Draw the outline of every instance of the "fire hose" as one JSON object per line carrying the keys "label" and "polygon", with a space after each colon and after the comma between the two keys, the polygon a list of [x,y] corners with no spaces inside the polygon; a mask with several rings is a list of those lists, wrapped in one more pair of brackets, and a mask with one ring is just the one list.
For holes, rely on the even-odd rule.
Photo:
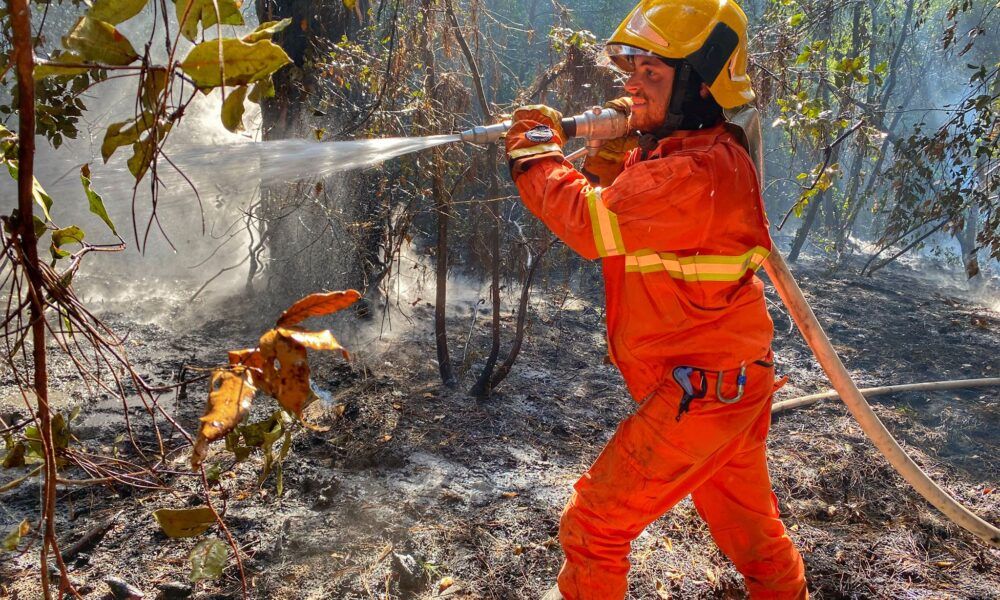
{"label": "fire hose", "polygon": [[[955,523],[993,546],[1000,547],[1000,529],[974,514],[934,482],[908,455],[881,422],[850,376],[792,275],[787,265],[775,246],[763,266],[801,333],[836,391],[864,432],[890,464],[918,493]],[[568,137],[581,137],[587,140],[586,147],[566,158],[574,158],[585,153],[594,154],[600,147],[601,141],[625,136],[629,133],[627,117],[611,109],[595,109],[576,116],[564,118],[561,124]],[[462,141],[476,143],[495,142],[504,135],[511,125],[510,120],[495,125],[475,127],[460,133]]]}
{"label": "fire hose", "polygon": [[[978,378],[906,384],[865,388],[859,390],[867,399],[878,395],[918,391],[940,391],[956,389],[968,389],[986,387],[1000,387],[1000,378]],[[825,399],[839,398],[839,393],[835,390],[780,401],[773,404],[771,411],[773,415],[792,409],[810,405]]]}

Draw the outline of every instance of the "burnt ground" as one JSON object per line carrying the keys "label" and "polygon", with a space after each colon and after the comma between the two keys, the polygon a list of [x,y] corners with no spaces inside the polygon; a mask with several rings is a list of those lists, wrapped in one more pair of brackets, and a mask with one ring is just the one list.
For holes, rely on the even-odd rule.
{"label": "burnt ground", "polygon": [[[350,366],[328,357],[315,357],[314,383],[329,397],[307,410],[307,419],[328,431],[298,430],[283,469],[284,494],[278,497],[274,475],[259,486],[260,455],[236,466],[219,447],[211,460],[225,467],[213,498],[243,550],[251,598],[535,598],[554,581],[562,556],[555,538],[561,509],[574,483],[633,405],[615,368],[603,364],[603,324],[598,284],[539,289],[527,340],[512,374],[492,400],[477,403],[465,394],[482,356],[465,356],[470,371],[454,390],[439,385],[431,334],[432,307],[422,301],[405,300],[386,341],[375,341],[377,322],[348,336],[357,355]],[[771,432],[769,452],[773,480],[786,525],[805,559],[811,591],[816,598],[1000,598],[1000,553],[952,524],[906,486],[877,453],[839,401],[833,400],[777,416]],[[915,269],[894,265],[871,279],[827,271],[815,260],[795,267],[801,284],[860,386],[993,376],[1000,370],[1000,314],[958,288],[928,279]],[[91,486],[60,488],[59,532],[68,544],[111,515],[120,514],[102,542],[72,563],[72,575],[92,599],[109,597],[108,576],[123,579],[155,598],[160,584],[187,581],[189,551],[199,539],[166,539],[149,515],[152,509],[198,505],[198,480],[174,474],[171,493]],[[930,475],[986,521],[1000,523],[1000,391],[993,389],[883,396],[873,400],[876,413]],[[634,545],[630,598],[744,598],[742,580],[715,547],[688,499],[646,530]],[[250,346],[277,312],[227,310],[225,317],[193,322],[176,306],[168,328],[118,307],[104,310],[106,321],[125,333],[136,368],[156,382],[173,382],[181,364],[210,365],[223,361],[226,349]],[[87,393],[64,363],[53,367],[53,392],[62,406],[85,406],[75,430],[80,446],[100,452],[130,451],[121,434],[121,409],[114,401]],[[791,376],[778,400],[828,389],[821,372],[771,292],[779,372]],[[37,546],[21,556],[0,552],[0,598],[38,598]],[[25,517],[37,519],[39,487],[35,482],[0,495],[0,534]],[[194,598],[240,597],[239,575],[232,563],[220,580],[195,585]],[[169,396],[163,402],[192,430],[205,400],[200,387],[175,404]],[[452,355],[460,364],[474,304],[455,302]],[[24,412],[6,373],[0,408]],[[183,473],[189,452],[185,449],[168,456],[166,465]],[[484,314],[469,347],[486,348]],[[261,418],[274,409],[270,401],[258,399],[252,417]],[[23,472],[0,470],[0,486]],[[143,410],[133,406],[133,422],[145,423]],[[505,341],[514,327],[507,312]],[[204,536],[222,536],[214,527]]]}

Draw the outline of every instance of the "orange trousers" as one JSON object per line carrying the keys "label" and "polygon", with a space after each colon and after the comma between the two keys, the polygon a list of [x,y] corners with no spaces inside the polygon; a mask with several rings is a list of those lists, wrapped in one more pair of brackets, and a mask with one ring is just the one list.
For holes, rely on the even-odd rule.
{"label": "orange trousers", "polygon": [[[786,534],[772,490],[766,464],[765,443],[770,422],[770,398],[774,390],[774,368],[754,363],[747,366],[747,381],[743,399],[731,405],[716,400],[716,375],[708,374],[708,396],[694,400],[678,422],[677,418],[682,390],[672,379],[666,382],[628,418],[624,420],[589,471],[576,483],[574,493],[562,515],[559,536],[566,558],[558,578],[559,589],[567,600],[614,600],[626,597],[630,545],[643,529],[690,493],[700,516],[705,520],[716,543],[744,577],[751,599],[799,599],[808,597],[802,559]],[[723,395],[730,398],[736,394],[736,371],[728,371],[723,378]],[[700,379],[697,373],[691,376],[693,387],[698,390]]]}

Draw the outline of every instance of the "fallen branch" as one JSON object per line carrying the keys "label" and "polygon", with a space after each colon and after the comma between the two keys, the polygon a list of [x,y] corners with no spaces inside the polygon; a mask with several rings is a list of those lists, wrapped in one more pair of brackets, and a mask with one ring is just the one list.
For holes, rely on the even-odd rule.
{"label": "fallen branch", "polygon": [[[917,391],[941,391],[955,389],[967,389],[1000,386],[1000,378],[980,378],[976,379],[952,380],[865,388],[858,390],[867,398],[882,395],[897,393]],[[771,414],[776,414],[792,409],[810,405],[826,399],[839,398],[840,394],[835,389],[825,392],[804,396],[778,402],[772,405]]]}
{"label": "fallen branch", "polygon": [[88,531],[76,542],[65,549],[63,553],[64,560],[70,560],[81,553],[90,551],[100,543],[108,532],[113,528],[122,511],[119,511],[107,519],[100,522]]}

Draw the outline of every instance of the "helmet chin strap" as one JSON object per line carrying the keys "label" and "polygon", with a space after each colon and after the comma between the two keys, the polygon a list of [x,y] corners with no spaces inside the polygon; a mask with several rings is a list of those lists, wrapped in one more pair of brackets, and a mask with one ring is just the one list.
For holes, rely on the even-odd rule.
{"label": "helmet chin strap", "polygon": [[672,87],[671,97],[666,117],[660,127],[648,132],[641,132],[638,143],[641,150],[641,160],[645,160],[650,152],[658,145],[659,141],[680,128],[683,120],[682,108],[685,101],[689,81],[692,71],[690,64],[686,61],[682,61],[678,64],[671,64],[675,69],[675,75]]}

